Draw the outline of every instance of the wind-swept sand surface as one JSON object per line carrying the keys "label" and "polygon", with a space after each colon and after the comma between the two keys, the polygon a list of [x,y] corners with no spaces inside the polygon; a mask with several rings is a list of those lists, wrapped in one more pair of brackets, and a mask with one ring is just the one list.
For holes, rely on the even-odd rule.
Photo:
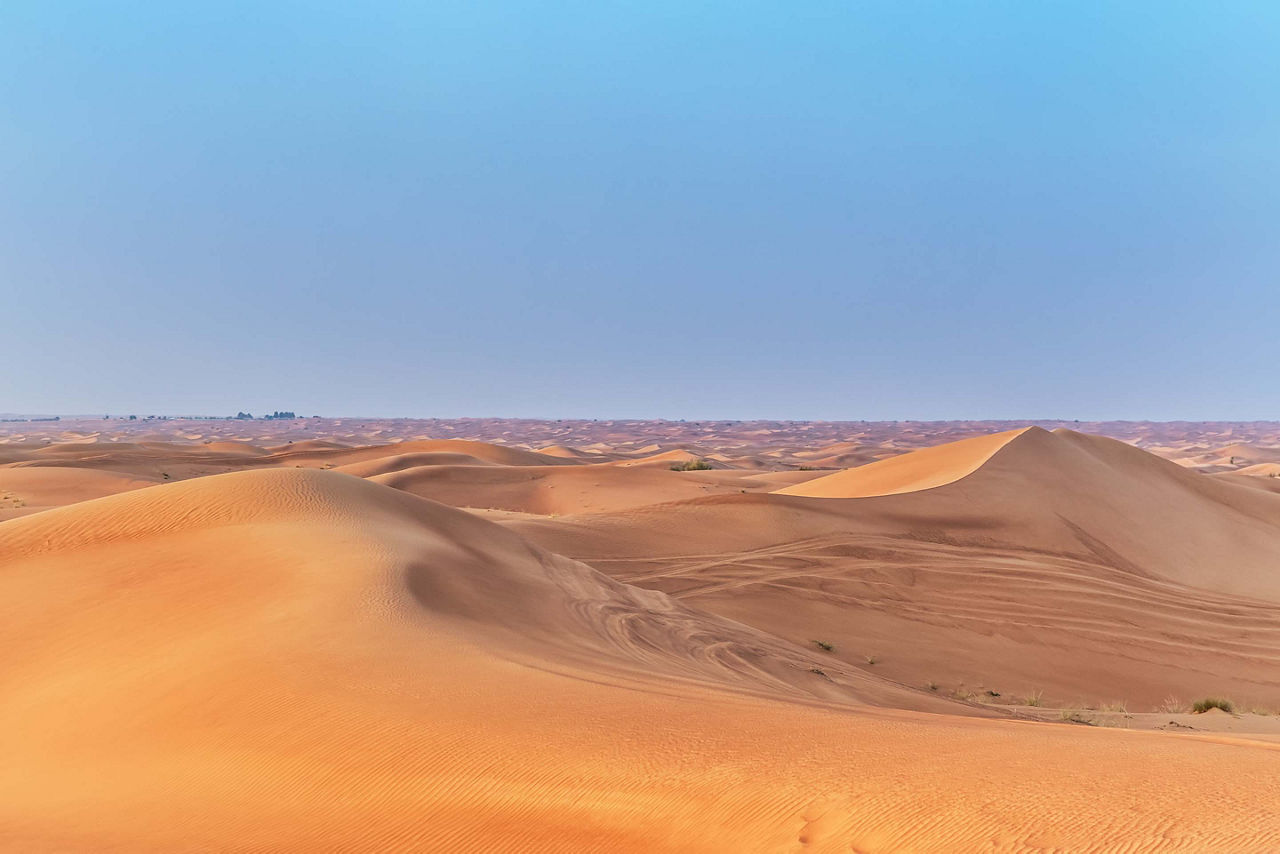
{"label": "wind-swept sand surface", "polygon": [[[435,440],[359,445],[325,434],[283,442],[9,444],[0,468],[0,492],[33,502],[0,524],[0,739],[0,847],[13,851],[264,850],[592,851],[1268,851],[1280,849],[1280,570],[1280,494],[1247,485],[1266,478],[1201,473],[1113,439],[1031,427],[910,452],[846,471],[771,470],[770,453],[705,444],[679,455],[648,442],[553,449]],[[1213,694],[1234,699],[1234,713],[1189,714],[1189,702]],[[706,471],[672,471],[669,464],[740,454]],[[807,449],[826,457],[852,453],[825,440]]]}
{"label": "wind-swept sand surface", "polygon": [[1032,428],[976,437],[918,451],[849,469],[794,487],[778,490],[779,493],[818,497],[851,498],[897,494],[922,490],[952,483],[973,473],[1004,447]]}

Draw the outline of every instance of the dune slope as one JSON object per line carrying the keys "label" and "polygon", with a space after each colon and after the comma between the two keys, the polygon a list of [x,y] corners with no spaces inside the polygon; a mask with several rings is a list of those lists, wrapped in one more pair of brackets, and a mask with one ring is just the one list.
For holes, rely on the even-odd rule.
{"label": "dune slope", "polygon": [[642,467],[620,468],[609,465],[552,466],[490,466],[441,464],[380,466],[374,461],[340,469],[419,496],[457,507],[506,510],[524,513],[550,515],[589,514],[690,499],[710,495],[773,490],[780,483],[804,477],[809,473],[758,473],[726,470],[674,472],[666,468]]}
{"label": "dune slope", "polygon": [[780,490],[780,494],[820,497],[850,498],[907,493],[936,487],[955,482],[975,472],[995,454],[1030,428],[971,438],[915,451],[904,455],[859,466]]}
{"label": "dune slope", "polygon": [[[1084,547],[1106,563],[1144,575],[1231,594],[1257,596],[1280,602],[1280,573],[1274,569],[1280,543],[1280,500],[1221,479],[1209,478],[1115,440],[1061,430],[1051,433],[1038,428],[1027,429],[928,449],[779,490],[783,494],[831,498],[865,498],[934,489],[929,495],[904,496],[895,503],[879,502],[878,506],[921,511],[944,521],[960,512],[981,514],[991,520],[991,531],[1017,529],[1008,539],[1024,547],[1060,552]],[[919,476],[932,469],[935,477]]]}
{"label": "dune slope", "polygon": [[[834,474],[770,495],[720,496],[575,520],[513,521],[510,526],[556,551],[577,557],[628,583],[662,590],[690,603],[794,641],[823,638],[851,663],[876,656],[875,671],[912,685],[933,684],[961,694],[994,690],[1006,702],[1045,691],[1054,703],[1082,705],[1123,702],[1155,709],[1171,696],[1185,700],[1221,691],[1266,708],[1280,708],[1280,495],[1186,470],[1121,442],[1064,431],[1051,433],[1035,428],[1010,434],[977,469],[941,485],[894,494],[895,487],[918,482],[908,455],[895,459],[911,477],[879,484],[892,494],[845,498],[813,498],[786,493],[850,483]],[[934,456],[954,460],[959,444]],[[854,481],[851,492],[864,493],[865,482]]]}
{"label": "dune slope", "polygon": [[1017,850],[1270,850],[1280,843],[1270,806],[1280,797],[1275,751],[1264,745],[872,708],[869,703],[984,714],[980,707],[949,702],[735,623],[687,609],[666,596],[618,583],[476,517],[340,473],[285,469],[228,474],[125,493],[0,523],[0,637],[8,654],[0,664],[0,845],[12,850],[748,851]]}

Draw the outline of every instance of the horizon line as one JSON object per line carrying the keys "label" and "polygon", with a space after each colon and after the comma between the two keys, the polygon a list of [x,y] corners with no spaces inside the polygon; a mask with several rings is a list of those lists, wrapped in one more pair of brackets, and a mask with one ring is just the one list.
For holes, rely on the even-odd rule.
{"label": "horizon line", "polygon": [[105,417],[89,413],[40,413],[0,412],[0,423],[39,423],[57,420],[80,421],[221,421],[225,420],[258,421],[360,420],[377,421],[483,421],[580,422],[710,423],[715,424],[755,423],[867,424],[909,423],[928,424],[984,423],[1059,424],[1280,424],[1280,418],[1217,418],[1073,418],[1051,417],[1024,418],[1016,417],[878,418],[788,418],[766,417],[728,418],[618,416],[569,417],[514,415],[413,416],[356,414],[299,414],[292,418],[272,417],[268,414],[245,417],[235,415],[209,414],[128,413],[121,415],[109,414]]}

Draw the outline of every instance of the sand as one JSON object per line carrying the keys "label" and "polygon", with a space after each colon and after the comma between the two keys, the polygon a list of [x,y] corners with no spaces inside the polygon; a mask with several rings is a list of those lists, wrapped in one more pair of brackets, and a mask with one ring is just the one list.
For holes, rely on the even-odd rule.
{"label": "sand", "polygon": [[[1194,471],[1116,440],[1033,427],[912,452],[846,472],[763,470],[771,456],[738,444],[757,464],[688,472],[616,462],[670,453],[643,441],[543,454],[529,447],[423,440],[359,445],[322,436],[276,445],[80,442],[49,447],[12,444],[0,488],[42,499],[39,509],[0,523],[0,682],[0,846],[10,851],[265,850],[598,851],[1267,851],[1279,848],[1280,582],[1280,494]],[[1233,697],[1237,713],[1188,714],[1185,703],[1212,693]],[[851,450],[818,441],[808,451],[834,457]]]}
{"label": "sand", "polygon": [[929,489],[955,482],[975,472],[994,455],[1032,428],[977,437],[913,452],[849,469],[792,487],[778,490],[780,494],[833,498],[852,498],[906,493]]}

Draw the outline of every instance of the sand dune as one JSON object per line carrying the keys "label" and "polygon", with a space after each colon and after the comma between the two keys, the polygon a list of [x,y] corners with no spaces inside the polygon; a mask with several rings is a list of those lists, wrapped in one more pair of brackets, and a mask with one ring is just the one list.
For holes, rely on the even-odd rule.
{"label": "sand dune", "polygon": [[[472,516],[343,474],[283,469],[216,476],[104,498],[0,524],[0,635],[6,644],[0,731],[12,735],[0,775],[0,842],[16,850],[257,850],[796,851],[1085,848],[1265,850],[1280,843],[1269,809],[1280,795],[1275,753],[1262,746],[868,708],[865,702],[984,713],[886,680],[738,624],[688,610],[663,595],[624,586]],[[1221,775],[1250,785],[1204,786]]]}
{"label": "sand dune", "polygon": [[[1280,601],[1280,575],[1274,569],[1280,537],[1280,501],[1229,482],[1202,476],[1120,442],[1062,430],[1053,433],[1034,428],[991,437],[987,443],[971,440],[911,454],[779,490],[779,494],[833,497],[892,495],[949,485],[955,487],[940,497],[958,511],[982,513],[993,521],[991,534],[1017,527],[1016,543],[1046,551],[1090,550],[1102,560],[1144,576],[1160,577],[1201,588]],[[897,504],[901,507],[922,507],[939,519],[948,518],[936,503],[916,503]],[[918,474],[934,470],[932,478]]]}
{"label": "sand dune", "polygon": [[550,445],[537,449],[537,453],[547,456],[557,457],[582,462],[588,462],[592,463],[601,461],[601,454],[586,451],[562,445]]}
{"label": "sand dune", "polygon": [[1280,463],[1280,448],[1274,447],[1264,447],[1240,443],[1235,443],[1218,449],[1205,455],[1216,462],[1239,466],[1243,466],[1261,463]]}
{"label": "sand dune", "polygon": [[401,457],[412,454],[425,453],[462,455],[486,462],[509,466],[573,465],[574,461],[541,454],[528,450],[481,442],[456,439],[438,440],[413,440],[391,444],[327,449],[301,448],[278,448],[274,459],[283,464],[320,465],[342,466],[387,457]]}
{"label": "sand dune", "polygon": [[[105,561],[80,570],[80,582],[95,590],[112,583],[110,567],[120,564],[115,548],[166,546],[170,538],[228,536],[269,546],[288,527],[323,527],[331,533],[324,540],[364,538],[378,555],[342,572],[357,577],[316,580],[319,591],[307,590],[295,562],[319,561],[319,555],[295,554],[280,568],[268,560],[254,562],[266,570],[283,571],[298,593],[359,601],[325,601],[319,608],[369,607],[373,612],[426,611],[435,619],[448,619],[451,633],[482,631],[484,646],[514,642],[524,654],[541,646],[591,649],[590,661],[598,664],[607,656],[643,661],[652,653],[698,672],[736,674],[719,666],[716,657],[704,659],[696,641],[678,635],[713,634],[721,641],[737,636],[768,646],[769,638],[714,617],[692,615],[663,595],[621,585],[581,564],[540,551],[513,534],[473,516],[350,476],[335,473],[284,469],[221,475],[66,507],[7,524],[0,546],[0,561],[9,563],[57,553],[81,567],[88,551]],[[271,587],[278,580],[265,576],[245,578],[243,572],[227,566],[195,582],[239,590],[244,584]],[[802,652],[788,672],[817,658]],[[209,600],[195,604],[196,609],[212,610]],[[816,683],[806,675],[800,681],[811,689]],[[140,580],[126,570],[126,583]],[[773,642],[774,649],[785,652],[786,644]],[[240,605],[221,601],[219,610]],[[877,681],[855,673],[858,681]]]}
{"label": "sand dune", "polygon": [[340,451],[352,449],[351,443],[324,439],[305,439],[298,441],[292,441],[283,445],[270,446],[266,449],[272,453],[293,453],[319,451]]}
{"label": "sand dune", "polygon": [[606,464],[593,466],[515,467],[460,465],[423,465],[364,475],[365,470],[349,465],[340,470],[369,477],[380,483],[456,507],[505,510],[538,515],[566,515],[600,513],[655,504],[688,500],[709,495],[773,490],[783,483],[805,476],[788,473],[757,474],[738,471],[708,471],[674,472],[666,468],[643,467],[623,470]]}
{"label": "sand dune", "polygon": [[1268,463],[1259,463],[1243,467],[1238,469],[1238,474],[1256,477],[1275,478],[1280,478],[1280,463],[1274,462]]}
{"label": "sand dune", "polygon": [[419,452],[375,457],[335,467],[333,470],[361,477],[370,477],[422,467],[439,466],[494,466],[498,464],[482,458],[463,453],[434,451]]}
{"label": "sand dune", "polygon": [[[259,850],[736,852],[1025,851],[1268,851],[1280,849],[1278,719],[1248,709],[1280,710],[1280,500],[1267,477],[1198,474],[1117,440],[1030,427],[913,450],[973,426],[906,425],[883,442],[873,426],[805,445],[806,426],[735,428],[686,426],[716,470],[673,472],[643,430],[602,421],[589,460],[548,447],[583,435],[556,423],[527,448],[465,439],[387,441],[400,428],[353,420],[308,439],[297,425],[263,425],[294,441],[255,449],[225,438],[243,426],[202,422],[190,443],[98,440],[61,446],[24,439],[0,446],[0,514],[18,515],[0,524],[0,728],[0,849],[19,851]],[[1221,448],[1226,430],[1141,433],[1174,449]],[[842,472],[796,471],[805,462],[879,450],[893,457]],[[1232,696],[1244,714],[1186,714],[1186,701],[1213,694]]]}
{"label": "sand dune", "polygon": [[226,454],[241,455],[264,456],[273,452],[269,450],[246,442],[224,441],[211,441],[204,444],[205,450]]}
{"label": "sand dune", "polygon": [[710,455],[697,453],[683,448],[678,448],[620,460],[612,464],[621,467],[642,467],[669,468],[673,465],[700,461],[715,468],[727,468],[723,463],[712,459]]}
{"label": "sand dune", "polygon": [[[944,470],[951,482],[912,492],[893,492],[919,482],[914,462],[902,456],[902,480],[876,477],[888,495],[845,499],[774,495],[730,495],[596,516],[588,520],[511,521],[510,526],[555,550],[584,560],[622,580],[666,591],[686,601],[798,642],[815,638],[830,642],[852,663],[875,656],[875,669],[903,682],[958,693],[998,691],[1004,703],[1046,691],[1053,702],[1080,707],[1122,701],[1154,709],[1171,695],[1186,698],[1223,690],[1267,707],[1280,708],[1280,646],[1280,496],[1196,474],[1122,443],[1065,431],[1052,433],[1036,429],[1003,436],[1000,443],[959,443],[930,456],[958,463]],[[834,482],[864,493],[867,484],[851,470],[780,491],[788,493]],[[996,444],[986,461],[963,477],[954,476]]]}
{"label": "sand dune", "polygon": [[49,466],[29,466],[20,465],[0,467],[0,519],[29,514],[37,511],[79,502],[155,484],[160,479],[144,479],[137,476],[95,469],[90,470]]}
{"label": "sand dune", "polygon": [[851,469],[778,491],[783,494],[823,497],[851,498],[912,492],[952,483],[971,474],[1010,442],[1027,431],[1017,430],[969,439],[937,447],[925,449]]}
{"label": "sand dune", "polygon": [[260,448],[240,443],[219,443],[219,447],[196,443],[154,442],[138,443],[114,442],[89,445],[52,445],[13,456],[9,464],[107,470],[163,480],[166,474],[173,480],[226,472],[242,467],[269,464],[272,459],[271,455],[263,455]]}

